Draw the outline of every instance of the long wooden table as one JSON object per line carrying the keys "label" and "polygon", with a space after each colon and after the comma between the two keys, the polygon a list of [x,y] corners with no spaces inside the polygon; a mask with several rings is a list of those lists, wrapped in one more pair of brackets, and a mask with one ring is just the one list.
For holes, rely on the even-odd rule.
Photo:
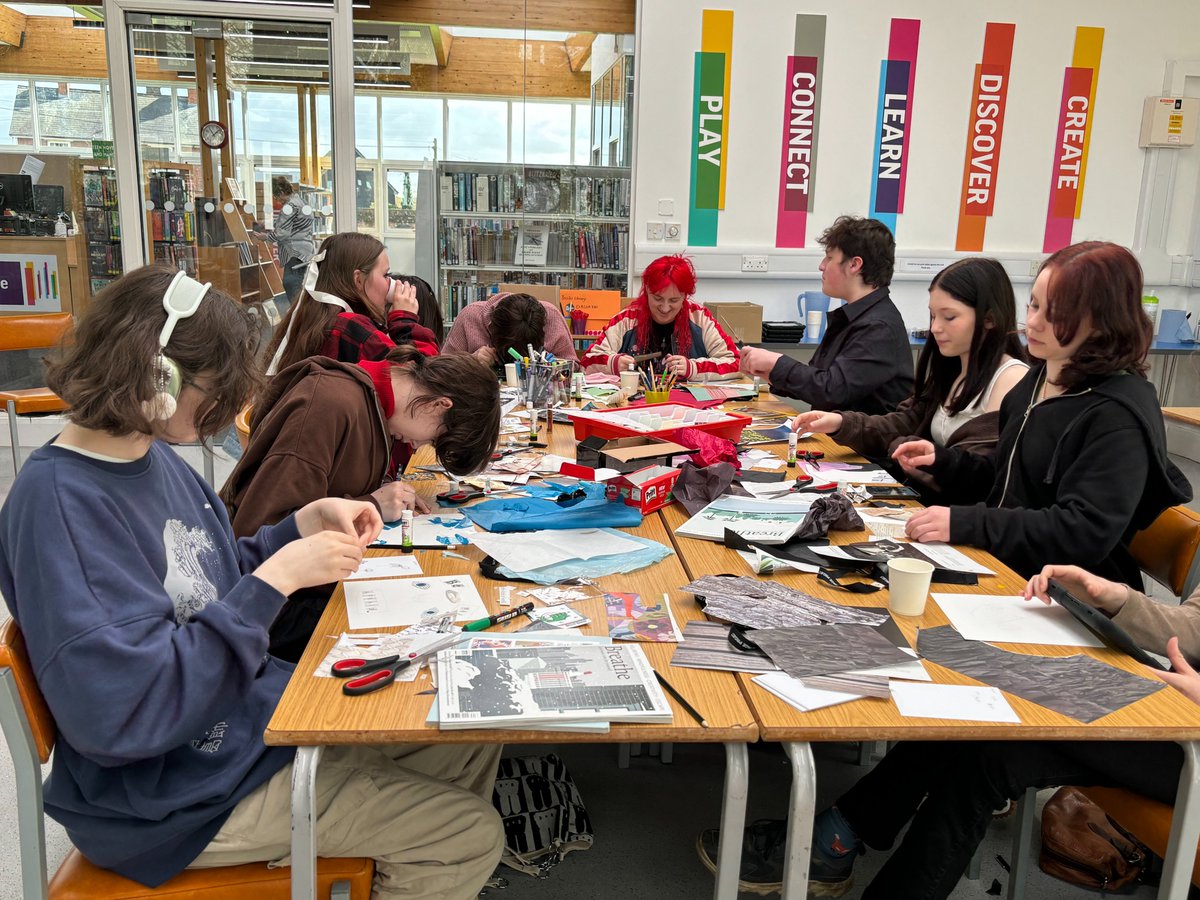
{"label": "long wooden table", "polygon": [[[799,711],[752,682],[752,675],[738,675],[745,697],[755,715],[763,739],[783,742],[793,769],[783,897],[798,900],[806,896],[816,793],[816,775],[811,746],[813,742],[903,740],[1014,740],[1177,741],[1183,746],[1185,762],[1180,778],[1174,822],[1159,898],[1186,896],[1200,828],[1200,708],[1175,690],[1164,690],[1087,725],[1016,696],[1004,694],[1022,721],[1019,725],[902,717],[891,700],[868,698],[807,713]],[[716,543],[677,536],[673,531],[688,518],[685,510],[674,504],[662,512],[688,576],[694,578],[718,572],[746,572],[746,563],[734,551]],[[1021,593],[1026,581],[985,551],[962,546],[957,548],[997,573],[980,577],[978,586],[934,584],[934,592],[1012,595]],[[814,575],[787,570],[772,575],[773,580],[829,601],[864,606],[886,607],[887,591],[870,594],[849,594],[821,584]],[[1128,656],[1110,650],[1017,644],[1003,647],[1014,652],[1061,658],[1083,652],[1124,670],[1143,675],[1147,672]],[[916,630],[949,624],[938,605],[930,599],[922,617],[894,617],[912,647],[916,646]],[[862,458],[822,435],[801,442],[801,448],[823,449],[827,461],[862,462]],[[926,661],[925,665],[937,684],[980,684],[966,676]],[[1015,862],[1027,867],[1032,804],[1026,804],[1024,847]],[[834,544],[867,540],[868,532],[829,532]],[[1009,897],[1020,896],[1025,872],[1014,867],[1010,881]]]}
{"label": "long wooden table", "polygon": [[[310,900],[315,892],[315,777],[322,746],[346,744],[427,743],[473,743],[722,742],[726,748],[726,768],[721,820],[722,834],[714,896],[720,900],[736,899],[748,782],[748,743],[758,740],[758,729],[733,673],[690,669],[668,669],[675,644],[639,643],[652,665],[702,714],[709,727],[702,727],[670,696],[674,719],[670,724],[613,724],[608,734],[484,729],[443,731],[425,721],[434,697],[421,693],[432,687],[427,672],[412,683],[397,683],[381,691],[357,697],[343,696],[339,679],[314,677],[313,672],[334,643],[329,637],[339,635],[348,628],[344,591],[340,585],[329,603],[264,735],[267,745],[297,746],[293,788],[292,897]],[[600,587],[658,597],[666,593],[680,628],[688,620],[704,617],[690,596],[678,590],[688,580],[678,557],[673,554],[658,563],[631,573],[613,575],[597,580]],[[482,577],[478,564],[485,554],[473,545],[454,549],[469,559],[446,558],[439,549],[414,551],[426,575],[470,575],[491,613],[503,610],[497,603],[499,582]],[[598,597],[571,605],[592,620],[583,630],[589,634],[608,635],[604,602]],[[671,546],[671,539],[657,513],[629,532]],[[567,425],[556,425],[550,437],[550,451],[574,458],[573,429]],[[416,487],[430,499],[446,482],[416,482]],[[368,556],[389,555],[399,551],[382,549],[369,551]],[[525,621],[510,622],[502,630],[517,630]],[[414,461],[430,460],[426,453]]]}

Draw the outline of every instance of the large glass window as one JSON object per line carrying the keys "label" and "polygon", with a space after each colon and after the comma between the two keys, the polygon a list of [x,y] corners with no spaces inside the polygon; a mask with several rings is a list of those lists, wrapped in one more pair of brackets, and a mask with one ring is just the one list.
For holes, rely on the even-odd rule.
{"label": "large glass window", "polygon": [[528,102],[523,104],[513,102],[513,157],[518,160],[522,158],[519,154],[519,135],[524,134],[524,162],[528,164],[553,164],[570,165],[572,157],[571,145],[572,137],[572,105],[568,103]]}
{"label": "large glass window", "polygon": [[38,129],[41,146],[51,148],[90,149],[92,139],[105,139],[106,132],[102,90],[99,82],[51,82],[37,81],[36,85]]}
{"label": "large glass window", "polygon": [[440,98],[388,94],[381,97],[381,110],[380,123],[383,159],[392,160],[430,159],[435,142],[440,154],[444,151],[443,122],[444,101]]}
{"label": "large glass window", "polygon": [[448,140],[445,159],[491,162],[506,162],[509,158],[508,119],[508,101],[451,99],[447,101],[448,129]]}
{"label": "large glass window", "polygon": [[373,95],[365,95],[360,93],[355,96],[355,142],[358,153],[362,158],[371,159],[377,159],[379,155],[378,146],[379,136],[378,97]]}

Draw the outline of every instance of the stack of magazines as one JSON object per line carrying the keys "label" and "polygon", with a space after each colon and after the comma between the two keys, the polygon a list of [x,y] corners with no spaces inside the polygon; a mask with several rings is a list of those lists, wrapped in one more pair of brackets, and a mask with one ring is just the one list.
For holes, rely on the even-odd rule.
{"label": "stack of magazines", "polygon": [[553,636],[540,636],[536,641],[519,641],[501,635],[477,638],[438,653],[436,721],[441,729],[490,728],[524,729],[551,726],[590,726],[615,722],[671,723],[672,711],[640,646],[555,640]]}

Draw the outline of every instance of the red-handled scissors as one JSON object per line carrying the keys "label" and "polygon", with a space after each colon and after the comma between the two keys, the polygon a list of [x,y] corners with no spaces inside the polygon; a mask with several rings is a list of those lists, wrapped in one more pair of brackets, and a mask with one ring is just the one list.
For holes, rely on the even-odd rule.
{"label": "red-handled scissors", "polygon": [[398,674],[449,647],[474,635],[464,633],[452,633],[434,641],[418,653],[413,653],[402,659],[397,655],[370,660],[358,659],[341,660],[333,664],[330,671],[337,677],[351,678],[342,685],[342,693],[351,696],[366,694],[390,685],[395,681]]}

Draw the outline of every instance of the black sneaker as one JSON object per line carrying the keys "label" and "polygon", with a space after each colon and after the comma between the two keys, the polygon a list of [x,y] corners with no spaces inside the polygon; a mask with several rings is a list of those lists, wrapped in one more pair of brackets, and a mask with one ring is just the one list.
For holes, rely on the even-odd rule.
{"label": "black sneaker", "polygon": [[[755,822],[744,830],[738,886],[739,891],[765,895],[781,892],[786,838],[787,821],[764,819]],[[701,861],[710,872],[716,873],[720,829],[706,829],[698,837],[695,845]]]}
{"label": "black sneaker", "polygon": [[820,846],[815,841],[810,855],[808,897],[823,897],[838,898],[846,894],[853,885],[853,866],[857,856],[864,852],[862,845],[841,855],[833,853]]}

